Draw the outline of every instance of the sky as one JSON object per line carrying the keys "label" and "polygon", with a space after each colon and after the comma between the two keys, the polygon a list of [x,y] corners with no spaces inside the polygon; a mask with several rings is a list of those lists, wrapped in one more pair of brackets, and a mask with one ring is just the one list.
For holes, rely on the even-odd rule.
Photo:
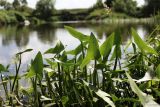
{"label": "sky", "polygon": [[[97,0],[56,0],[55,8],[58,9],[67,9],[82,8],[86,8],[90,7],[94,4],[95,4]],[[29,7],[35,8],[36,2],[39,0],[27,0]],[[136,0],[138,4],[138,6],[140,6],[144,4],[144,0]],[[14,0],[7,0],[12,2]]]}

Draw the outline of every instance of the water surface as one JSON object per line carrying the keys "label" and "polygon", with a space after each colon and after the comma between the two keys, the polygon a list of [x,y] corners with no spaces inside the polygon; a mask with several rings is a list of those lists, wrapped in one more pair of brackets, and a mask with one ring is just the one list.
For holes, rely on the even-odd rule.
{"label": "water surface", "polygon": [[12,63],[12,60],[15,54],[20,51],[30,48],[34,49],[33,50],[33,51],[29,53],[25,53],[25,55],[23,55],[23,64],[24,64],[30,61],[30,59],[34,57],[38,51],[44,52],[49,48],[50,48],[54,47],[57,41],[59,40],[65,45],[67,50],[74,49],[79,43],[79,41],[71,36],[64,28],[64,25],[68,25],[73,27],[77,29],[79,31],[83,33],[88,35],[92,32],[101,40],[99,41],[104,41],[111,33],[117,30],[120,30],[122,38],[124,45],[130,38],[130,31],[131,27],[134,27],[138,32],[140,36],[144,39],[146,35],[148,35],[155,28],[154,24],[108,24],[98,23],[94,24],[88,23],[58,23],[54,24],[46,24],[35,26],[32,25],[28,26],[24,26],[14,25],[0,27],[0,63],[3,64],[7,65],[8,63]]}

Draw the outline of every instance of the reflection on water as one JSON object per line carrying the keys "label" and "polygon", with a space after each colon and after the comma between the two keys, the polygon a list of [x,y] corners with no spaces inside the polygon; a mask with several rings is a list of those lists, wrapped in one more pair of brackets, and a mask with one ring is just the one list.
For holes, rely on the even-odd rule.
{"label": "reflection on water", "polygon": [[68,23],[64,24],[63,23],[59,24],[51,24],[53,25],[48,24],[36,26],[8,26],[0,27],[0,63],[5,64],[6,64],[10,63],[12,58],[15,54],[16,53],[27,48],[31,48],[35,50],[34,51],[30,53],[26,53],[23,57],[23,63],[29,62],[32,57],[39,51],[43,52],[49,48],[53,47],[58,39],[59,40],[65,45],[67,50],[72,49],[77,45],[79,44],[79,41],[71,36],[70,35],[63,27],[64,25],[68,25],[74,27],[81,32],[82,32],[89,35],[91,31],[92,32],[101,40],[99,41],[104,41],[111,33],[117,30],[121,32],[122,39],[124,44],[130,37],[130,31],[131,27],[134,27],[138,32],[142,38],[145,38],[145,35],[149,34],[153,29],[155,25],[142,25],[120,24],[122,25],[115,24],[111,25],[111,24],[102,24],[76,23]]}

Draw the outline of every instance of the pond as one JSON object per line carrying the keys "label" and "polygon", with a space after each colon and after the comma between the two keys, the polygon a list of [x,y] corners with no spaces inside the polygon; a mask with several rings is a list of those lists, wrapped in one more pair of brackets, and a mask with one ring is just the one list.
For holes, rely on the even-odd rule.
{"label": "pond", "polygon": [[114,24],[94,23],[96,24],[91,23],[87,23],[81,22],[83,23],[77,22],[79,23],[72,22],[69,22],[65,23],[46,24],[35,26],[32,25],[28,26],[24,26],[14,25],[0,27],[0,63],[6,65],[13,62],[12,60],[15,54],[18,52],[26,49],[29,48],[33,49],[33,51],[29,53],[25,53],[22,58],[22,63],[25,64],[29,62],[31,58],[35,56],[38,51],[44,52],[48,49],[54,47],[57,41],[60,40],[66,46],[66,50],[69,50],[75,48],[79,43],[79,41],[71,36],[64,28],[64,24],[65,25],[71,26],[75,28],[79,31],[83,33],[88,35],[92,32],[101,40],[99,41],[104,41],[111,33],[117,30],[121,31],[123,43],[125,44],[130,37],[130,31],[131,27],[134,27],[138,32],[140,36],[144,39],[146,35],[148,35],[155,28],[154,24]]}

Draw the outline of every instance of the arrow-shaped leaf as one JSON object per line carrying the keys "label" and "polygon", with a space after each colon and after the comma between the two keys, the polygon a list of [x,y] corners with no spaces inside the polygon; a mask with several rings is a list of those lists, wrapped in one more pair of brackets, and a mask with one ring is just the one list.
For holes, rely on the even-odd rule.
{"label": "arrow-shaped leaf", "polygon": [[82,68],[87,65],[90,61],[91,60],[96,59],[97,60],[101,57],[99,49],[99,46],[96,38],[92,32],[89,40],[89,45],[87,50],[87,54],[84,60],[83,60],[81,65],[79,66]]}
{"label": "arrow-shaped leaf", "polygon": [[89,37],[85,35],[80,32],[79,32],[73,28],[68,26],[65,26],[65,30],[66,28],[70,34],[74,37],[81,41],[88,41],[89,39]]}
{"label": "arrow-shaped leaf", "polygon": [[32,63],[29,71],[27,75],[27,79],[28,78],[32,77],[36,75],[40,78],[42,78],[43,74],[43,61],[41,52],[38,52],[38,53]]}
{"label": "arrow-shaped leaf", "polygon": [[147,94],[142,92],[133,80],[127,72],[126,73],[126,74],[128,78],[131,88],[134,93],[136,93],[140,100],[142,105],[145,107],[160,107],[160,105],[159,105],[154,101],[152,96],[151,95],[147,95]]}
{"label": "arrow-shaped leaf", "polygon": [[58,54],[62,51],[64,50],[64,46],[59,40],[54,48],[52,48],[48,49],[45,53],[46,54]]}
{"label": "arrow-shaped leaf", "polygon": [[135,44],[136,43],[138,47],[141,51],[141,52],[146,53],[148,53],[158,55],[158,53],[151,47],[145,42],[141,39],[137,32],[132,28],[131,31],[132,29],[132,36],[134,39]]}

